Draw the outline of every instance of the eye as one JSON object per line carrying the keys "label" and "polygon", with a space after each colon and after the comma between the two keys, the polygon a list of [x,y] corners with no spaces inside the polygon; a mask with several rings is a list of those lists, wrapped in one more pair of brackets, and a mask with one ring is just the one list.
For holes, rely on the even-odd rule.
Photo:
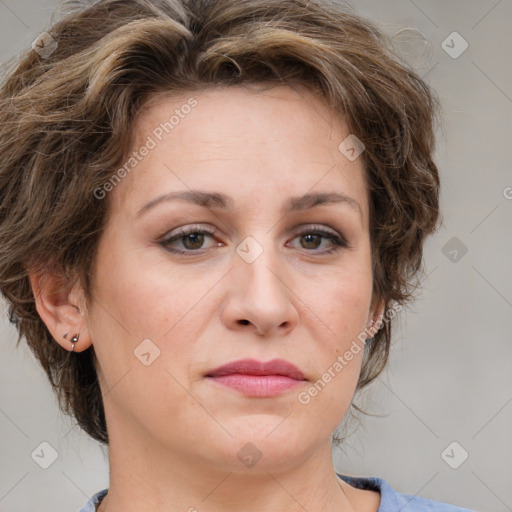
{"label": "eye", "polygon": [[[160,241],[159,244],[171,252],[183,254],[194,252],[200,252],[207,237],[213,238],[214,230],[207,230],[202,227],[196,226],[191,226],[186,228],[180,228],[172,233],[171,236],[165,238]],[[178,242],[181,243],[184,249],[178,249],[171,247]]]}
{"label": "eye", "polygon": [[[301,241],[301,246],[306,249],[311,249],[307,252],[317,252],[327,254],[333,253],[349,246],[348,245],[345,240],[335,233],[321,228],[311,227],[300,232],[297,236]],[[318,247],[322,244],[322,239],[330,240],[330,247],[322,251],[317,251]]]}

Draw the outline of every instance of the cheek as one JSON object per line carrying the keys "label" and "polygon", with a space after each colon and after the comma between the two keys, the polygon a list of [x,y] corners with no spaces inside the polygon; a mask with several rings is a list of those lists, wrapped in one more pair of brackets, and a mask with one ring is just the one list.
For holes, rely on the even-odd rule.
{"label": "cheek", "polygon": [[325,421],[335,419],[340,421],[351,401],[359,378],[364,351],[364,330],[367,324],[367,318],[371,303],[372,281],[370,257],[369,259],[364,252],[352,253],[323,283],[318,289],[312,302],[321,323],[327,325],[330,329],[319,329],[314,331],[326,333],[321,338],[316,337],[315,354],[309,354],[318,361],[317,372],[317,391],[311,387],[303,398],[305,402],[310,399],[315,401],[318,414],[325,416]]}
{"label": "cheek", "polygon": [[96,280],[97,286],[94,292],[95,304],[91,318],[93,343],[107,378],[117,380],[129,369],[139,369],[140,363],[134,356],[139,347],[152,346],[148,339],[160,350],[159,362],[173,368],[173,373],[184,375],[191,355],[197,348],[199,334],[215,314],[215,304],[204,300],[206,291],[213,287],[219,279],[218,275],[201,273],[201,278],[192,280],[178,267],[171,268],[168,263],[160,261],[149,264],[142,260],[144,249],[116,251],[116,247],[122,247],[122,242],[114,243],[112,237],[99,254],[98,259],[101,263]]}
{"label": "cheek", "polygon": [[372,291],[372,279],[371,268],[369,258],[366,262],[365,255],[354,255],[351,259],[351,264],[341,265],[337,271],[331,275],[322,288],[316,295],[316,302],[321,310],[325,312],[326,322],[331,328],[336,339],[341,340],[345,343],[358,335],[366,327],[367,319],[371,303]]}
{"label": "cheek", "polygon": [[157,262],[148,262],[144,257],[149,249],[145,247],[133,247],[122,237],[122,229],[114,233],[106,233],[105,237],[108,241],[98,251],[98,269],[95,294],[98,302],[110,315],[111,328],[134,339],[155,337],[161,339],[186,313],[188,304],[195,296],[180,276],[179,271],[170,272],[169,267]]}

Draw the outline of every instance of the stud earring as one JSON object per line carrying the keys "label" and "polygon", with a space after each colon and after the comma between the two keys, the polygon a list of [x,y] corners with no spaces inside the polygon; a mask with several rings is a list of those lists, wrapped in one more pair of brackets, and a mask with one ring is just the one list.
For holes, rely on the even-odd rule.
{"label": "stud earring", "polygon": [[376,333],[374,332],[375,328],[376,322],[373,318],[370,323],[370,324],[367,325],[367,329],[368,333],[372,336]]}
{"label": "stud earring", "polygon": [[[77,334],[73,336],[73,337],[70,341],[72,345],[71,348],[71,352],[75,351],[74,350],[75,345],[79,338],[79,334]],[[65,333],[63,336],[64,339],[66,339],[68,335],[68,333]]]}

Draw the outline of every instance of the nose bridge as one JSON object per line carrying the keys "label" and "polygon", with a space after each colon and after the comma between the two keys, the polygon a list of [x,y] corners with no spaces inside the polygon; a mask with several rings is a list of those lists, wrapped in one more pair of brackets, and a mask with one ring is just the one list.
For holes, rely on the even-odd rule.
{"label": "nose bridge", "polygon": [[236,266],[239,272],[237,272],[241,281],[252,287],[265,288],[257,290],[261,293],[266,291],[279,292],[284,292],[281,289],[284,285],[280,279],[276,276],[282,267],[279,262],[279,254],[272,240],[272,232],[268,230],[262,229],[257,233],[246,237],[236,248],[238,259]]}

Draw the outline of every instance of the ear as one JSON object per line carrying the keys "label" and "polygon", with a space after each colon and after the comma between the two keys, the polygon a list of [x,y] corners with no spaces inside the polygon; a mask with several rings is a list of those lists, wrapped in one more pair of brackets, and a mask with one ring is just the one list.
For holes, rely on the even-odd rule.
{"label": "ear", "polygon": [[78,339],[74,346],[74,352],[81,352],[90,347],[92,343],[87,326],[85,304],[83,291],[77,278],[72,280],[57,271],[45,270],[36,272],[29,271],[29,279],[35,301],[36,308],[39,315],[56,341],[66,350],[71,351],[73,337],[78,334]]}
{"label": "ear", "polygon": [[372,300],[372,305],[369,314],[366,332],[367,332],[369,338],[373,337],[379,330],[382,326],[384,317],[385,309],[385,303],[382,299],[380,300]]}

